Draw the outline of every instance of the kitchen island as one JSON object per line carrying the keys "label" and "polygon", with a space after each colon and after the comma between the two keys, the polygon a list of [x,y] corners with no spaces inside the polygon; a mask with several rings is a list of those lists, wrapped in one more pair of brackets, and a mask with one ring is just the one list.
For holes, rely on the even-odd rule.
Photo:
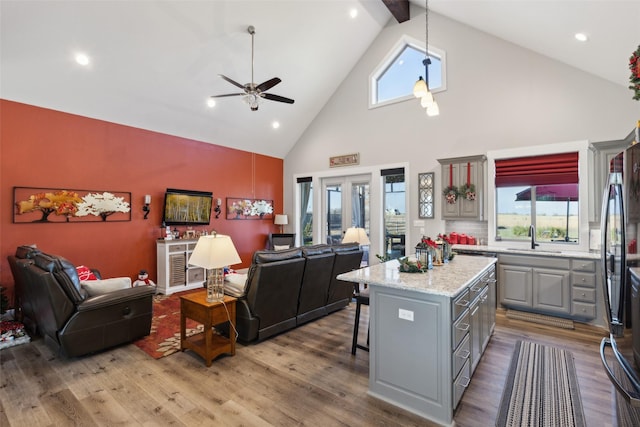
{"label": "kitchen island", "polygon": [[423,273],[399,273],[399,262],[395,260],[339,275],[338,279],[368,285],[370,290],[370,341],[369,394],[373,396],[443,425],[453,425],[454,412],[488,343],[495,324],[496,295],[495,290],[495,258],[458,255],[450,262]]}

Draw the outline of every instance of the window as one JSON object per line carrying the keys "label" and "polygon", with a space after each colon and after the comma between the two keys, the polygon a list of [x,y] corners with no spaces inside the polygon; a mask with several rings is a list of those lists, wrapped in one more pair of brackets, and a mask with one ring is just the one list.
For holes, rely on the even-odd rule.
{"label": "window", "polygon": [[[370,108],[410,99],[416,99],[413,95],[413,86],[420,76],[424,77],[425,71],[423,63],[425,56],[424,44],[404,36],[394,47],[383,61],[376,68],[370,78]],[[436,92],[446,89],[444,68],[445,62],[445,52],[431,46],[428,53],[431,60],[429,67],[429,90]]]}
{"label": "window", "polygon": [[580,234],[579,203],[578,152],[567,153],[496,160],[495,166],[496,170],[495,182],[496,188],[496,240],[530,240],[530,226],[534,225],[536,232],[535,239],[540,242],[564,242],[578,243]]}
{"label": "window", "polygon": [[404,168],[396,168],[394,169],[386,169],[381,171],[384,185],[384,205],[385,209],[384,216],[385,244],[386,255],[391,258],[397,258],[405,256],[406,226],[406,190]]}
{"label": "window", "polygon": [[313,198],[312,177],[306,177],[304,178],[298,178],[297,181],[299,187],[300,201],[300,217],[299,221],[300,227],[298,233],[301,239],[301,245],[313,245]]}

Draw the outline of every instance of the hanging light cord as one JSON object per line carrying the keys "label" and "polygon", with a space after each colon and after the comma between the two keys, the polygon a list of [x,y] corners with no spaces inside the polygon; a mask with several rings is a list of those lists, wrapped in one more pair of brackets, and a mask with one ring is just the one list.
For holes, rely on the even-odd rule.
{"label": "hanging light cord", "polygon": [[429,47],[428,40],[428,23],[429,13],[428,4],[428,0],[425,0],[425,55],[425,59],[423,60],[423,64],[425,67],[425,82],[429,88],[428,66],[431,62],[429,55],[428,48]]}

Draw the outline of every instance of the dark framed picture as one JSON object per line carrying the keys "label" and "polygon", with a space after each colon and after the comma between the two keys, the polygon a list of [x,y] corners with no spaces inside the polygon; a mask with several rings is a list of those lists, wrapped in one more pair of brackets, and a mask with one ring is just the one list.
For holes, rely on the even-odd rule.
{"label": "dark framed picture", "polygon": [[39,187],[14,187],[14,198],[13,223],[52,223],[75,222],[104,222],[131,221],[131,192],[125,192],[101,191]]}
{"label": "dark framed picture", "polygon": [[226,198],[226,219],[273,219],[273,200],[256,199],[246,198]]}

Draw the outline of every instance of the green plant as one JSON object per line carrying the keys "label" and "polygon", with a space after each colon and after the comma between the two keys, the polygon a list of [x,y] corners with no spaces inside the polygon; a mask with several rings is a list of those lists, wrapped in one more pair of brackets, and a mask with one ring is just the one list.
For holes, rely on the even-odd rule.
{"label": "green plant", "polygon": [[394,259],[388,254],[383,255],[377,254],[376,253],[376,258],[382,263],[389,261],[392,259]]}

